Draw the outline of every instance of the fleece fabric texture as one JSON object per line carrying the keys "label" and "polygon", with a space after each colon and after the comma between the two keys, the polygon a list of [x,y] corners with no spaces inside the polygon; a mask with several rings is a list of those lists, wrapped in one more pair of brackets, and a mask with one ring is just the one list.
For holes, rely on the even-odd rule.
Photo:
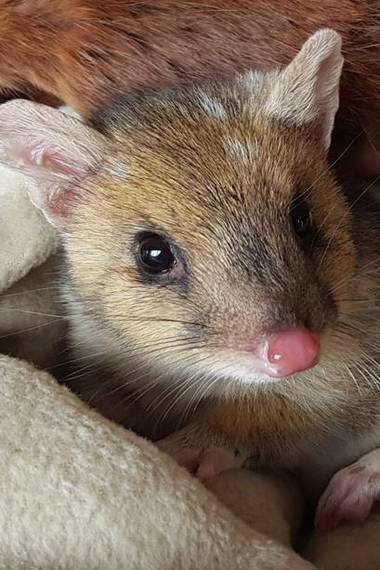
{"label": "fleece fabric texture", "polygon": [[42,220],[42,214],[36,208],[32,207],[26,193],[24,177],[20,174],[12,172],[0,166],[0,293],[22,278],[34,267],[44,262],[55,249],[57,244],[55,233],[52,227],[46,225]]}
{"label": "fleece fabric texture", "polygon": [[0,450],[0,568],[19,569],[108,569],[176,570],[183,569],[281,569],[306,570],[309,566],[285,547],[266,538],[248,527],[217,501],[204,487],[148,442],[102,418],[90,410],[65,388],[57,385],[50,376],[21,361],[2,356],[0,360],[1,441]]}
{"label": "fleece fabric texture", "polygon": [[[290,541],[289,527],[280,515],[278,528],[271,533],[278,541],[266,537],[249,526],[251,514],[246,503],[255,488],[254,475],[240,470],[228,475],[228,483],[213,494],[149,442],[114,424],[90,409],[66,388],[58,384],[51,375],[20,359],[0,354],[0,570],[122,570],[182,570],[205,569],[306,570],[312,567],[285,546]],[[42,305],[46,299],[45,312],[53,311],[47,280],[46,261],[58,245],[55,233],[26,196],[23,177],[0,168],[0,227],[1,237],[0,260],[0,337],[12,337],[26,326],[33,338],[28,340],[27,359],[34,361],[32,340],[36,341],[36,354],[51,343],[44,328]],[[223,499],[223,489],[232,489],[229,502],[233,507],[242,506],[240,518],[218,500],[216,495]],[[268,521],[261,525],[264,533],[268,527]],[[283,508],[285,514],[288,508],[285,501]],[[265,482],[265,492],[271,493]]]}

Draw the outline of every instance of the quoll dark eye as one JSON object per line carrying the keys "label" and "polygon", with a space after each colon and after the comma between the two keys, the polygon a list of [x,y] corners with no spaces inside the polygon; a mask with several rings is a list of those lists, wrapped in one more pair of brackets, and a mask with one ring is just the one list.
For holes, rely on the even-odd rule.
{"label": "quoll dark eye", "polygon": [[176,260],[170,244],[166,239],[157,234],[150,233],[142,236],[139,245],[139,258],[142,268],[147,272],[151,274],[158,274],[170,271],[174,267]]}
{"label": "quoll dark eye", "polygon": [[311,212],[308,205],[306,201],[298,198],[296,198],[292,207],[291,212],[291,217],[294,230],[296,234],[299,238],[303,239],[310,236],[313,230],[313,221]]}

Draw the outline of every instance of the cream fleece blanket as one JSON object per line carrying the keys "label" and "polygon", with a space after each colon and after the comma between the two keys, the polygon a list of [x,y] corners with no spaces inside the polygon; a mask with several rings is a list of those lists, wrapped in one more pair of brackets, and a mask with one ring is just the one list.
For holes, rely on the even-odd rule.
{"label": "cream fleece blanket", "polygon": [[[238,470],[222,474],[210,484],[210,492],[151,444],[105,419],[90,409],[49,375],[23,360],[3,355],[0,361],[0,569],[93,570],[160,570],[205,569],[305,570],[313,567],[289,549],[292,529],[299,523],[299,514],[293,506],[299,504],[298,492],[291,484],[271,475]],[[44,365],[52,360],[51,349],[54,340],[62,334],[62,324],[50,286],[52,257],[57,241],[54,232],[28,200],[22,177],[0,167],[0,352],[13,354]],[[361,557],[364,550],[345,548],[345,530],[317,536],[304,548],[310,559],[327,570],[378,569],[375,553],[372,565],[366,559],[380,522],[374,518],[367,527],[350,530],[349,540],[365,545],[365,563]]]}

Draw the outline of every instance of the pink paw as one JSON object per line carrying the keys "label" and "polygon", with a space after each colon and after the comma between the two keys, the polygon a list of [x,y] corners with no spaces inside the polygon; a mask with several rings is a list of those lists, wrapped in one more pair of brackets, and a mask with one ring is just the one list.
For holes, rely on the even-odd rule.
{"label": "pink paw", "polygon": [[158,447],[169,454],[176,460],[178,464],[186,469],[202,482],[210,479],[222,472],[231,469],[241,467],[247,458],[247,456],[221,447],[211,447],[207,449],[193,448],[171,449],[170,443],[163,440],[158,443]]}
{"label": "pink paw", "polygon": [[331,530],[343,523],[359,524],[364,522],[368,517],[374,504],[380,496],[380,452],[376,450],[364,456],[358,461],[339,471],[334,475],[320,498],[316,513],[315,522],[316,527],[322,530]]}
{"label": "pink paw", "polygon": [[214,447],[204,451],[187,449],[183,452],[187,454],[187,458],[183,460],[179,460],[178,463],[187,469],[196,476],[199,480],[204,481],[211,479],[220,473],[224,471],[239,467],[241,467],[245,459],[240,455],[226,449]]}

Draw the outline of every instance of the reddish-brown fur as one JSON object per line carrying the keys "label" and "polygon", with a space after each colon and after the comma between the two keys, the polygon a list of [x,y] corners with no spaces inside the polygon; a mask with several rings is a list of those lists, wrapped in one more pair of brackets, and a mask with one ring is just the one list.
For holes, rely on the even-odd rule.
{"label": "reddish-brown fur", "polygon": [[5,89],[28,90],[32,86],[60,98],[86,117],[104,101],[131,90],[186,82],[191,79],[218,74],[230,74],[250,68],[267,68],[286,63],[293,57],[307,36],[319,28],[329,26],[342,34],[346,62],[343,78],[341,114],[338,120],[338,132],[341,144],[346,144],[348,137],[364,129],[375,140],[380,140],[380,4],[378,0],[325,0],[318,2],[271,0],[196,0],[179,2],[175,0],[116,0],[110,1],[88,0],[0,0],[0,85]]}

